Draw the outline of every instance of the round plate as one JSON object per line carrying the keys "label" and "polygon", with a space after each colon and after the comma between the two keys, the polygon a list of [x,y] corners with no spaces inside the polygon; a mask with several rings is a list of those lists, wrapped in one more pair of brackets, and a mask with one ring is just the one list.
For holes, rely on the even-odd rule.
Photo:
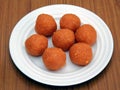
{"label": "round plate", "polygon": [[[59,86],[65,86],[79,84],[88,80],[94,77],[100,73],[106,66],[109,62],[112,55],[113,49],[113,39],[111,33],[109,29],[102,19],[101,19],[96,15],[90,11],[83,8],[71,5],[67,5],[60,4],[56,5],[52,5],[43,7],[38,9],[31,12],[25,16],[18,22],[14,28],[10,38],[9,47],[11,56],[13,61],[20,71],[22,71],[25,75],[34,80],[38,82],[50,85]],[[58,27],[57,27],[59,30],[59,21],[62,16],[67,13],[72,13],[77,15],[81,20],[82,24],[90,24],[96,29],[97,33],[97,39],[96,43],[92,46],[93,54],[93,58],[91,62],[91,63],[86,66],[82,67],[83,66],[78,66],[74,64],[70,61],[69,54],[70,53],[66,52],[67,57],[67,61],[66,66],[61,69],[62,70],[55,71],[51,71],[47,70],[42,61],[42,58],[40,57],[35,57],[28,55],[25,49],[25,40],[31,35],[35,33],[36,33],[34,28],[35,26],[35,22],[38,15],[44,13],[52,15],[56,21]],[[53,47],[51,40],[51,37],[49,37],[49,47]]]}

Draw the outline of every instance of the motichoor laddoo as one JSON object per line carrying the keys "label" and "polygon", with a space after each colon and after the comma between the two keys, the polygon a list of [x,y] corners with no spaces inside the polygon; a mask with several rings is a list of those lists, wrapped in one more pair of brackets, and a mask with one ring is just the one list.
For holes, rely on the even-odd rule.
{"label": "motichoor laddoo", "polygon": [[46,37],[42,35],[36,34],[34,34],[28,38],[25,42],[25,46],[27,51],[30,55],[37,56],[43,55],[42,54],[47,47],[48,45],[48,41]]}
{"label": "motichoor laddoo", "polygon": [[56,33],[55,31],[52,37],[52,41],[55,47],[58,47],[66,51],[67,50],[74,44],[75,40],[74,32],[68,29],[59,29],[61,30],[57,30]]}
{"label": "motichoor laddoo", "polygon": [[58,48],[47,48],[44,52],[42,56],[43,60],[43,61],[45,65],[48,70],[58,70],[62,68],[66,63],[66,55],[64,51],[62,49]]}
{"label": "motichoor laddoo", "polygon": [[79,17],[74,14],[66,14],[62,16],[60,20],[60,28],[62,29],[66,28],[71,30],[75,32],[78,27],[79,29],[81,22],[79,18]]}
{"label": "motichoor laddoo", "polygon": [[86,43],[90,45],[93,45],[96,41],[97,35],[96,31],[92,26],[88,24],[85,24],[83,25],[76,31],[75,36],[77,42],[82,42]]}
{"label": "motichoor laddoo", "polygon": [[52,35],[55,30],[56,32],[57,26],[57,25],[54,19],[51,15],[45,14],[40,14],[37,18],[35,26],[35,29],[37,33],[45,36],[51,36]]}
{"label": "motichoor laddoo", "polygon": [[71,61],[75,64],[84,66],[85,65],[89,64],[92,59],[92,48],[90,47],[91,46],[85,43],[77,43],[75,44],[70,48],[69,53]]}

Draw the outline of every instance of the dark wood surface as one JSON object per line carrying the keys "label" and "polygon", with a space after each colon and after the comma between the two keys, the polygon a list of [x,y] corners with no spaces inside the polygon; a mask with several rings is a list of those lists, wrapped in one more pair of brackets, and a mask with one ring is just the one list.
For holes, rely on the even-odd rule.
{"label": "dark wood surface", "polygon": [[[75,90],[120,90],[120,44],[120,0],[0,0],[0,90],[44,90],[48,89],[61,90],[68,90],[66,89]],[[65,87],[55,87],[42,84],[36,82],[27,77],[20,72],[13,63],[9,53],[9,38],[13,28],[18,21],[25,15],[31,11],[38,8],[42,7],[43,6],[50,5],[53,4],[72,4],[78,6],[83,7],[90,10],[95,13],[103,19],[109,27],[112,33],[114,40],[114,50],[113,55],[110,62],[106,68],[100,74],[94,78],[84,83],[73,86]]]}

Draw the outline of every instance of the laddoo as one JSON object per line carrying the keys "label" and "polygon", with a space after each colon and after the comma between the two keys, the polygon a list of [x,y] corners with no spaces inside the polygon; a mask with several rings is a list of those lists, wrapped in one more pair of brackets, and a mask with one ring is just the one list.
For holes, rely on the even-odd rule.
{"label": "laddoo", "polygon": [[34,34],[28,38],[27,39],[25,42],[25,46],[26,50],[30,55],[34,56],[38,56],[42,55],[42,54],[44,51],[48,46],[48,41],[46,37],[42,35],[36,34]]}
{"label": "laddoo", "polygon": [[96,31],[92,26],[88,24],[85,24],[83,25],[79,28],[77,30],[75,34],[76,41],[79,42],[84,42],[90,45],[93,45],[96,41],[97,35]]}
{"label": "laddoo", "polygon": [[60,20],[60,28],[62,29],[66,28],[71,30],[75,32],[77,28],[78,29],[80,26],[81,22],[79,18],[79,17],[74,14],[66,14],[62,16]]}
{"label": "laddoo", "polygon": [[81,66],[85,66],[85,65],[89,64],[92,59],[92,49],[89,44],[83,43],[77,43],[73,45],[70,49],[69,54],[70,58],[73,63]]}
{"label": "laddoo", "polygon": [[67,50],[74,44],[75,40],[74,32],[68,29],[59,29],[61,30],[57,30],[57,31],[53,33],[52,40],[54,46],[62,49],[65,51]]}
{"label": "laddoo", "polygon": [[48,70],[54,70],[52,71],[57,70],[58,70],[62,68],[64,65],[65,67],[66,61],[66,55],[65,53],[62,49],[58,48],[54,48],[56,47],[52,48],[47,48],[44,52],[42,56],[44,65],[45,65]]}
{"label": "laddoo", "polygon": [[51,15],[45,14],[40,14],[37,18],[35,26],[35,31],[39,34],[46,36],[50,36],[54,33],[52,32],[55,32],[57,28],[57,25],[54,19]]}

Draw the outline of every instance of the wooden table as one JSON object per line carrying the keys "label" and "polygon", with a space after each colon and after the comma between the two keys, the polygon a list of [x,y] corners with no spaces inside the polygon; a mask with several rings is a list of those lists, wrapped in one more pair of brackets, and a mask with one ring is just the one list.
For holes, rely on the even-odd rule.
{"label": "wooden table", "polygon": [[[52,89],[65,90],[69,89],[72,90],[72,89],[77,90],[120,90],[120,44],[120,0],[0,0],[0,90],[39,90]],[[92,11],[102,18],[106,23],[109,27],[112,33],[114,40],[114,50],[113,55],[110,62],[103,72],[102,71],[99,75],[92,79],[82,84],[77,85],[73,86],[65,87],[54,87],[41,84],[34,81],[22,74],[16,67],[13,63],[10,56],[9,51],[9,38],[13,28],[18,21],[25,15],[31,11],[35,9],[44,6],[49,5],[51,4],[71,4],[86,8]]]}

